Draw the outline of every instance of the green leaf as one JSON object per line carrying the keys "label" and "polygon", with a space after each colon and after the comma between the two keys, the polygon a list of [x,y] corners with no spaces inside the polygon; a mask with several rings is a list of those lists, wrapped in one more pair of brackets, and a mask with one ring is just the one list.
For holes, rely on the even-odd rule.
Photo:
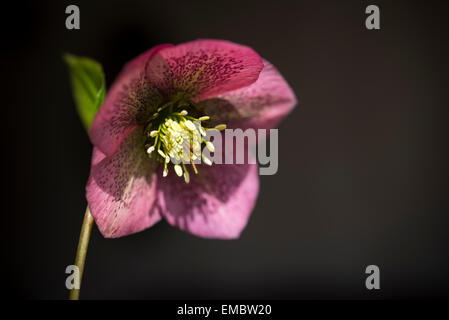
{"label": "green leaf", "polygon": [[72,91],[78,113],[87,131],[89,130],[95,116],[104,99],[106,91],[105,79],[101,64],[91,59],[84,57],[80,57],[69,54],[65,54],[64,59],[69,68],[71,81]]}

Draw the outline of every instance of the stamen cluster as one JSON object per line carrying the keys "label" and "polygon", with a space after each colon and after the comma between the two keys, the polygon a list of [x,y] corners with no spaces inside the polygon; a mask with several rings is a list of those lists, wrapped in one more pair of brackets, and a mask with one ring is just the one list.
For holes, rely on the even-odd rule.
{"label": "stamen cluster", "polygon": [[150,157],[154,157],[160,162],[164,163],[163,177],[168,176],[168,164],[172,162],[175,172],[179,177],[183,176],[186,183],[189,183],[190,179],[186,164],[191,164],[195,173],[198,173],[195,164],[201,163],[201,159],[206,165],[212,165],[212,161],[202,152],[204,146],[211,152],[215,151],[214,144],[206,138],[206,130],[224,130],[227,126],[223,124],[211,128],[203,127],[201,123],[210,119],[209,115],[196,118],[190,115],[186,109],[195,106],[191,103],[175,101],[164,105],[157,110],[152,116],[146,128],[145,132],[147,136],[146,151]]}

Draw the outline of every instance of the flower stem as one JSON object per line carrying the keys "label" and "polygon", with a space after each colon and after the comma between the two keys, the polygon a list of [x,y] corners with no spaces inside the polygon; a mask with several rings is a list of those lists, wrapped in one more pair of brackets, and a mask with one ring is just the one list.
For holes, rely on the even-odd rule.
{"label": "flower stem", "polygon": [[93,223],[93,218],[90,212],[89,207],[87,207],[86,210],[82,225],[81,230],[79,241],[76,254],[75,263],[79,270],[79,289],[74,288],[70,290],[69,300],[79,300],[80,289],[84,267],[90,236]]}

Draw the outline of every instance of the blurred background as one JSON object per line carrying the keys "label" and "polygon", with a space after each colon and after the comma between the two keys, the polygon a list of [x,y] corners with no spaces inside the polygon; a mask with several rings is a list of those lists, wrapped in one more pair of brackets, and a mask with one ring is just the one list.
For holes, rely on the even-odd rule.
{"label": "blurred background", "polygon": [[[306,299],[363,298],[441,298],[449,293],[448,253],[449,163],[447,136],[448,80],[447,1],[242,1],[72,1],[17,1],[2,10],[1,24],[2,42],[2,125],[3,203],[2,224],[2,286],[13,297],[32,299],[67,299],[65,267],[73,262],[86,203],[84,189],[89,173],[91,145],[76,112],[70,89],[68,72],[61,58],[65,52],[92,57],[103,64],[109,86],[124,63],[158,43],[179,43],[200,38],[224,39],[250,46],[279,68],[297,95],[300,104],[281,125],[279,133],[279,172],[273,176],[262,176],[259,198],[247,227],[238,241],[203,240],[161,223],[143,232],[115,240],[104,239],[94,225],[81,293],[83,299],[249,298]],[[370,31],[365,28],[365,8],[371,4],[379,5],[381,15],[381,30]],[[68,4],[77,4],[81,12],[81,30],[67,30],[65,9]],[[381,290],[365,289],[365,267],[371,264],[379,265]]]}

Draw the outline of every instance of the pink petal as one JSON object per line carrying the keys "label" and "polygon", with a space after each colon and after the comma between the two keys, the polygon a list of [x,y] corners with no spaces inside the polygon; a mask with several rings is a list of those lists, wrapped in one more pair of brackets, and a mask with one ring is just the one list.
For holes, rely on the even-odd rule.
{"label": "pink petal", "polygon": [[228,128],[240,128],[244,130],[247,128],[262,128],[266,129],[275,128],[283,117],[284,117],[293,109],[296,104],[296,98],[291,88],[276,68],[269,61],[264,60],[264,67],[257,81],[247,87],[222,94],[214,98],[202,101],[198,103],[200,109],[218,123],[226,123]]}
{"label": "pink petal", "polygon": [[174,173],[169,174],[158,187],[158,197],[163,217],[172,225],[198,236],[209,238],[231,239],[238,238],[248,221],[251,212],[255,204],[258,192],[259,182],[258,178],[257,165],[219,165],[215,164],[210,167],[200,164],[198,176],[190,171],[190,184],[185,184],[182,178],[177,177]]}
{"label": "pink petal", "polygon": [[106,155],[101,152],[98,148],[94,147],[93,149],[91,161],[91,167],[96,165],[102,161],[102,160],[106,158]]}
{"label": "pink petal", "polygon": [[156,183],[157,179],[154,173],[154,165],[145,153],[140,126],[130,133],[113,156],[105,157],[99,149],[95,147],[93,151],[91,173],[86,188],[86,195],[89,207],[101,233],[106,237],[113,238],[135,233],[151,226],[160,220],[160,214],[155,207]]}
{"label": "pink petal", "polygon": [[[148,118],[149,114],[154,111],[162,100],[162,97],[157,89],[149,83],[144,72],[147,62],[160,50],[171,45],[160,45],[149,50],[128,63],[122,70],[109,90],[102,106],[98,112],[95,118],[90,131],[90,136],[93,144],[101,150],[105,154],[109,156],[113,154],[118,148],[120,144],[130,131]],[[150,109],[152,105],[154,110]]]}
{"label": "pink petal", "polygon": [[248,47],[221,40],[197,40],[161,50],[149,61],[147,68],[147,75],[151,82],[169,96],[181,92],[188,94],[197,101],[249,85],[256,81],[263,67],[262,60],[256,52]]}

